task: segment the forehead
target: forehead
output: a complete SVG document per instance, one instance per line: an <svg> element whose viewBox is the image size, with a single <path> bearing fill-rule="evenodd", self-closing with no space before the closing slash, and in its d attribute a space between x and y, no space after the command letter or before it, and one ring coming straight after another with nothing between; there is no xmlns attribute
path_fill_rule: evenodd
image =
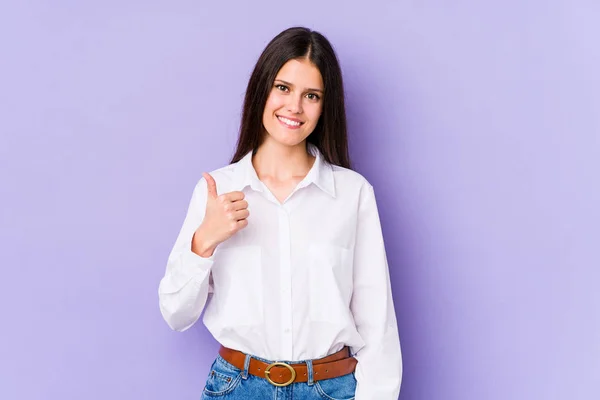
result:
<svg viewBox="0 0 600 400"><path fill-rule="evenodd" d="M284 64L277 74L276 79L281 79L300 87L322 89L323 87L323 83L321 74L317 67L308 60L304 59L292 59Z"/></svg>

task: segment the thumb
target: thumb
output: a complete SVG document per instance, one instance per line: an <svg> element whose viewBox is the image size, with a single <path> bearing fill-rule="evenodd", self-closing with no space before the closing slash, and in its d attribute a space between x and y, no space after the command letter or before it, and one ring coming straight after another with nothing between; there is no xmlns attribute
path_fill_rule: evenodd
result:
<svg viewBox="0 0 600 400"><path fill-rule="evenodd" d="M203 173L203 177L204 177L207 183L208 194L210 198L215 199L217 198L217 190L216 183L213 177L208 173Z"/></svg>

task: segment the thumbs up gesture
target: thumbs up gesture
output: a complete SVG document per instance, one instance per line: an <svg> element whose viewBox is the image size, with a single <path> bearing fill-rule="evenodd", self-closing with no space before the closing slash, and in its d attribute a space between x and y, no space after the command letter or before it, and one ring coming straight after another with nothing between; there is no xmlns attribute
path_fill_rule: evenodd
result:
<svg viewBox="0 0 600 400"><path fill-rule="evenodd" d="M248 223L247 219L249 215L248 206L248 202L244 200L245 194L240 191L236 191L218 195L215 180L210 174L204 172L203 176L207 183L208 194L207 199L205 216L203 221L194 234L192 242L192 251L203 257L210 257L218 245L228 239L240 230L246 227Z"/></svg>

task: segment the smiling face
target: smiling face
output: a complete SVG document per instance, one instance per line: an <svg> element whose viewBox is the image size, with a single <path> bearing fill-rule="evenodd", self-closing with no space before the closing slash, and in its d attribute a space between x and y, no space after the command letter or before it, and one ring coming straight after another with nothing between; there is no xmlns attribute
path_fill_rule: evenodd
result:
<svg viewBox="0 0 600 400"><path fill-rule="evenodd" d="M296 146L303 143L316 127L322 111L322 100L324 89L321 73L308 59L291 59L278 72L264 109L263 116L263 125L266 131L265 141L273 141L288 146Z"/></svg>

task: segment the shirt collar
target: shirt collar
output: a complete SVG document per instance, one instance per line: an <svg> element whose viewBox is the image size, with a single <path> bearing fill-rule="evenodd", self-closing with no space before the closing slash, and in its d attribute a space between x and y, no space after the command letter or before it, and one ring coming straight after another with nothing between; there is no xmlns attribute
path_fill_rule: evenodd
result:
<svg viewBox="0 0 600 400"><path fill-rule="evenodd" d="M306 176L298 185L298 188L305 187L312 183L331 196L335 198L335 185L334 180L333 167L325 160L316 146L309 143L308 150L312 155L316 157L315 162ZM236 188L240 191L249 186L256 191L263 192L263 184L259 179L252 163L252 159L253 151L249 151L242 159L236 163L235 173L236 175Z"/></svg>

